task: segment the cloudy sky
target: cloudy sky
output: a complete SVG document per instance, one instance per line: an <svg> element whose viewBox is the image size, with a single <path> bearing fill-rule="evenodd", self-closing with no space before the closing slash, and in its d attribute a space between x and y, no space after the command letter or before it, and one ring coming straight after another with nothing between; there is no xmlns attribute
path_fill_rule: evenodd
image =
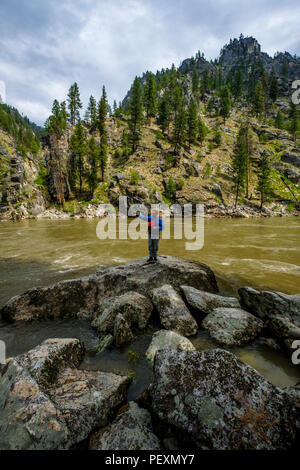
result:
<svg viewBox="0 0 300 470"><path fill-rule="evenodd" d="M272 55L277 51L288 51L293 54L300 55L300 0L96 0L0 0L0 79L6 83L6 97L8 104L13 105L35 122L42 124L50 113L53 98L64 100L71 82L78 81L84 105L91 93L99 99L102 84L106 85L110 102L123 99L135 75L139 75L148 69L153 71L179 63L200 49L208 59L217 57L222 46L241 33L256 37L262 46L262 50Z"/></svg>

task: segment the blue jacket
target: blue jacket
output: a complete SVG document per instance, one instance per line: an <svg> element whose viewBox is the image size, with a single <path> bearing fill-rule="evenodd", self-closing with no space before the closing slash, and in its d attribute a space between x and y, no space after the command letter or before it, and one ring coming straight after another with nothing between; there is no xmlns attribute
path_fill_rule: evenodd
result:
<svg viewBox="0 0 300 470"><path fill-rule="evenodd" d="M151 231L151 227L154 226L153 228L155 229L159 228L159 232L161 232L164 228L163 220L160 218L155 218L151 216L144 216L140 214L139 217L140 218L148 221L148 230Z"/></svg>

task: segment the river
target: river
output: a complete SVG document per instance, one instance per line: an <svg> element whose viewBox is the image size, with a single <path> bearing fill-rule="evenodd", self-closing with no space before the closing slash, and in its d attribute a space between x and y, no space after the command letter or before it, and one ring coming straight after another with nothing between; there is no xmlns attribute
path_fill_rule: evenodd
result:
<svg viewBox="0 0 300 470"><path fill-rule="evenodd" d="M99 265L118 265L133 259L147 255L147 244L145 240L99 240L96 235L97 219L70 219L66 220L32 220L8 221L0 223L0 306L11 297L37 285L48 285L59 280L77 277L95 271ZM160 240L160 252L168 255L172 255L203 262L209 265L216 274L221 290L227 293L236 293L238 287L248 285L264 289L273 289L288 293L300 292L300 218L218 219L204 219L204 247L197 251L186 251L185 240Z"/></svg>
<svg viewBox="0 0 300 470"><path fill-rule="evenodd" d="M73 278L94 272L99 266L123 264L132 259L147 255L147 242L143 240L99 240L96 235L97 219L69 219L65 220L34 220L6 221L0 223L0 306L11 297L35 286L44 286L60 280ZM236 294L239 287L247 285L263 289L270 289L292 294L300 292L300 219L296 217L289 218L225 219L204 219L204 247L197 251L186 251L185 240L160 240L160 253L177 256L206 263L212 268L216 275L221 292L228 294ZM11 325L3 325L0 329L0 338L6 342L8 355L19 354L34 346L47 337L79 337L91 345L97 344L97 337L88 324L72 320L66 320L58 323L48 322L33 323L25 326ZM129 398L134 398L150 381L151 373L143 357L150 338L144 335L127 348L94 356L87 356L83 365L86 368L119 371L133 368L137 375L135 380L129 391ZM243 361L253 366L273 383L279 386L288 386L300 380L299 368L292 365L289 358L256 342L234 351ZM193 341L198 350L216 346L203 331ZM140 352L140 358L132 362L127 352L131 350Z"/></svg>

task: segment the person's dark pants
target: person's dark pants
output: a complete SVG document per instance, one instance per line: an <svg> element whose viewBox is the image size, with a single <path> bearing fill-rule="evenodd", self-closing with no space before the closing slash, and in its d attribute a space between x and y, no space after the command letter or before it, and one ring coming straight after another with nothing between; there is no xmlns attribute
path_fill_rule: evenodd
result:
<svg viewBox="0 0 300 470"><path fill-rule="evenodd" d="M158 248L159 242L159 238L151 238L149 235L148 242L149 256L152 258L156 259L157 255Z"/></svg>

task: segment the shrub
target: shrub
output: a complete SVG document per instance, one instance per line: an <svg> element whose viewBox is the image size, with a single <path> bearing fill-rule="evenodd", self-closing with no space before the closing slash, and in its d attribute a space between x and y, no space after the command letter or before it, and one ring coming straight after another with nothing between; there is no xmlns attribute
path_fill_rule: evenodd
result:
<svg viewBox="0 0 300 470"><path fill-rule="evenodd" d="M44 165L41 165L38 175L39 176L35 179L34 183L38 186L45 189L47 186L48 181L47 176L47 171Z"/></svg>
<svg viewBox="0 0 300 470"><path fill-rule="evenodd" d="M207 162L204 167L203 172L203 178L209 178L211 175L211 164Z"/></svg>
<svg viewBox="0 0 300 470"><path fill-rule="evenodd" d="M132 184L133 185L138 183L139 179L139 175L137 171L136 170L132 170L130 174L130 184Z"/></svg>

